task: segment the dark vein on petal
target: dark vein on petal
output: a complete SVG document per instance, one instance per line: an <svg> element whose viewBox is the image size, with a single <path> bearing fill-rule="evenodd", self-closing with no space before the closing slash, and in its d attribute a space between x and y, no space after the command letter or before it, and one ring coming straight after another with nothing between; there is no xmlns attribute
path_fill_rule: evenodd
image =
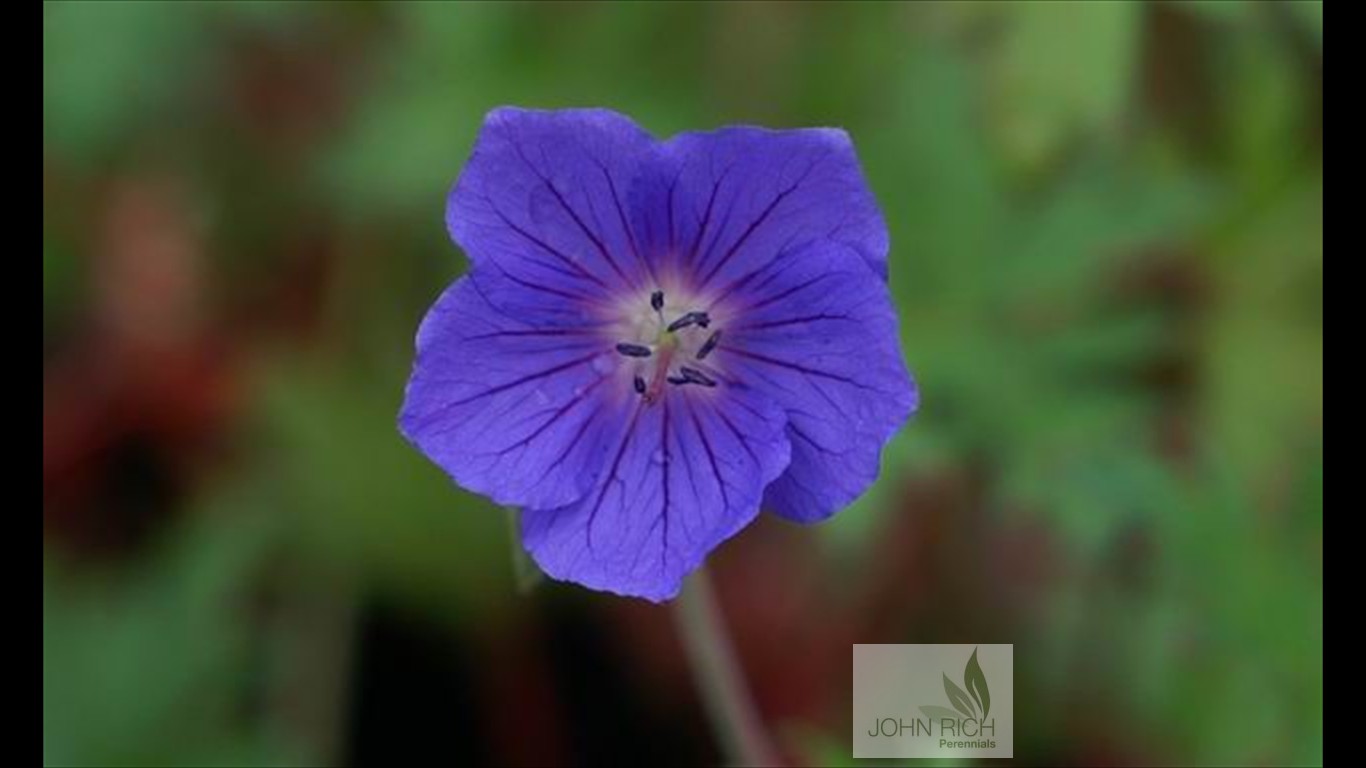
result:
<svg viewBox="0 0 1366 768"><path fill-rule="evenodd" d="M698 289L702 291L715 275L743 245L746 241L768 217L784 199L803 184L813 171L826 157L822 156L814 161L801 176L788 187L780 192L775 198L754 221L750 224L737 240L706 274L702 279Z"/></svg>
<svg viewBox="0 0 1366 768"><path fill-rule="evenodd" d="M652 264L643 257L637 244L630 224L623 207L611 176L605 165L595 157L589 155L600 168L608 185L615 207L618 213L622 228L634 256L645 268L652 281L658 283Z"/></svg>
<svg viewBox="0 0 1366 768"><path fill-rule="evenodd" d="M732 509L726 489L726 484L717 465L715 453L697 415L696 411L690 400L687 400L688 409L694 425L703 444L719 488L726 511Z"/></svg>
<svg viewBox="0 0 1366 768"><path fill-rule="evenodd" d="M682 462L694 500L701 501L702 495L698 489L696 474L694 470L696 463L689 453L687 445L689 441L680 441L679 447L682 454ZM685 534L690 541L698 536L696 529L690 530L686 522L694 516L685 516L683 528ZM701 524L705 526L705 519Z"/></svg>
<svg viewBox="0 0 1366 768"><path fill-rule="evenodd" d="M846 455L850 451L834 451L828 448L809 436L802 430L794 424L789 423L788 428L799 437L809 444L819 452L832 456L841 456Z"/></svg>
<svg viewBox="0 0 1366 768"><path fill-rule="evenodd" d="M740 399L732 399L732 404L743 409L748 412L761 422L769 419L766 415L745 401ZM722 412L718 408L718 413Z"/></svg>
<svg viewBox="0 0 1366 768"><path fill-rule="evenodd" d="M716 414L725 423L748 454L755 463L756 469L762 466L757 455L741 432L721 409L717 409Z"/></svg>
<svg viewBox="0 0 1366 768"><path fill-rule="evenodd" d="M818 382L812 381L811 386L826 402L834 412L842 415L846 415L846 410L820 386Z"/></svg>
<svg viewBox="0 0 1366 768"><path fill-rule="evenodd" d="M709 260L713 252L725 234L730 221L738 205L738 198L741 190L737 190L731 199L730 204L726 206L725 211L715 228L715 232L702 254L692 265L695 270Z"/></svg>
<svg viewBox="0 0 1366 768"><path fill-rule="evenodd" d="M584 198L587 205L593 226L587 229L585 233L591 232L602 233L604 238L608 230L604 225L598 213L594 195L586 194ZM620 267L616 265L615 260L608 253L604 245L597 244L601 241L595 240L595 244L612 265L614 270L620 277L623 285L633 289L637 287L637 283L634 278L626 276Z"/></svg>
<svg viewBox="0 0 1366 768"><path fill-rule="evenodd" d="M669 516L671 500L670 491L670 467L671 457L668 445L668 433L670 420L668 411L669 399L665 398L662 407L661 449L663 461L662 466L663 488L662 529L662 543L660 559L661 568L667 567L667 558L669 546Z"/></svg>
<svg viewBox="0 0 1366 768"><path fill-rule="evenodd" d="M622 280L629 285L631 282L608 252L601 240L584 224L577 213L567 202L551 181L545 176L531 163L522 150L520 144L514 143L514 149L529 169L551 193L562 208L595 246Z"/></svg>
<svg viewBox="0 0 1366 768"><path fill-rule="evenodd" d="M809 375L819 376L851 385L861 389L877 391L875 388L864 385L853 379L817 369L810 368L794 363L766 356L747 350L735 347L728 347L724 350L729 353L766 363L773 366L785 368Z"/></svg>
<svg viewBox="0 0 1366 768"><path fill-rule="evenodd" d="M852 320L849 314L829 314L824 313L812 315L769 321L750 323L731 324L727 327L733 330L750 329L768 329L798 324L811 323L827 320Z"/></svg>
<svg viewBox="0 0 1366 768"><path fill-rule="evenodd" d="M797 188L795 184L780 192L774 199L760 214L741 234L731 246L702 278L699 284L699 291L703 290L716 273L737 251L782 201ZM710 247L707 255L710 256ZM715 247L715 241L711 247ZM720 232L717 237L719 241Z"/></svg>
<svg viewBox="0 0 1366 768"><path fill-rule="evenodd" d="M738 289L748 284L750 280L767 271L773 271L767 278L754 287L755 291L771 282L782 274L781 270L777 268L782 266L784 261L793 253L790 247L797 236L793 235L787 239L778 250L777 255L771 260L741 278L734 280L716 294L713 303L719 303L729 296Z"/></svg>
<svg viewBox="0 0 1366 768"><path fill-rule="evenodd" d="M586 269L576 261L539 238L515 224L510 218L506 216L488 196L484 194L484 199L496 216L507 226L515 232L557 258L564 263L578 274L604 288L610 290L606 283Z"/></svg>
<svg viewBox="0 0 1366 768"><path fill-rule="evenodd" d="M697 254L697 249L710 224L710 220L714 206L720 187L733 165L727 167L719 178L714 179L713 186L703 217L693 241L688 251L688 260L690 264L695 262Z"/></svg>
<svg viewBox="0 0 1366 768"><path fill-rule="evenodd" d="M576 302L583 302L590 305L604 306L600 298L563 291L534 283L512 275L501 265L494 261L489 263L505 278L526 288L558 296ZM505 318L515 324L525 324L525 318L510 314L496 303L485 291L484 287L472 277L467 283L480 297L488 308L498 315Z"/></svg>
<svg viewBox="0 0 1366 768"><path fill-rule="evenodd" d="M595 334L600 329L593 327L583 327L579 328L547 329L507 330L462 337L468 341L505 337L529 337L552 336L583 336Z"/></svg>
<svg viewBox="0 0 1366 768"><path fill-rule="evenodd" d="M556 459L548 465L538 482L543 482L553 469L559 466L578 443L586 432L595 422L604 407L600 402L590 415L585 417L572 439Z"/></svg>
<svg viewBox="0 0 1366 768"><path fill-rule="evenodd" d="M423 428L433 420L452 408L467 404L476 400L491 396L499 393L554 374L585 363L605 353L599 351L512 381L494 387L461 400L446 403L423 420Z"/></svg>
<svg viewBox="0 0 1366 768"><path fill-rule="evenodd" d="M834 273L827 272L818 275L795 286L790 287L778 293L755 302L738 311L738 313L749 313L783 300L824 280L834 276Z"/></svg>
<svg viewBox="0 0 1366 768"><path fill-rule="evenodd" d="M592 537L592 530L596 515L600 509L606 494L616 480L622 458L633 436L644 406L637 405L612 463L610 471L590 512L586 525L586 542L589 550L593 550Z"/></svg>
<svg viewBox="0 0 1366 768"><path fill-rule="evenodd" d="M676 238L675 231L675 215L674 211L675 197L675 193L681 174L681 168L678 175L677 173L668 188L667 201L668 253L674 252Z"/></svg>
<svg viewBox="0 0 1366 768"><path fill-rule="evenodd" d="M523 439L496 452L496 455L503 455L515 448L527 445L574 407L585 400L589 394L608 378L608 376L601 376L573 397L569 402L558 410L538 428Z"/></svg>

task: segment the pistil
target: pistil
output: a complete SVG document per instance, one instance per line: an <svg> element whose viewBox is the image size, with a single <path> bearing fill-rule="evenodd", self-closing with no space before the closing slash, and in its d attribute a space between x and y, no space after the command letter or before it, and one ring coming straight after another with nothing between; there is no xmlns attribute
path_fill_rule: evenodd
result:
<svg viewBox="0 0 1366 768"><path fill-rule="evenodd" d="M656 361L653 374L647 390L644 394L644 398L647 404L651 404L657 401L663 389L664 384L669 379L668 372L677 345L664 345L661 349Z"/></svg>

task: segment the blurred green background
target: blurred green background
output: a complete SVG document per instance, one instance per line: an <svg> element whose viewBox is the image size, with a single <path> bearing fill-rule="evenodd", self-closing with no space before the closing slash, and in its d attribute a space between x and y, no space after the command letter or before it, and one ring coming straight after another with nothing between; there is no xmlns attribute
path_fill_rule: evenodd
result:
<svg viewBox="0 0 1366 768"><path fill-rule="evenodd" d="M735 123L848 128L892 233L891 272L907 359L922 388L922 410L889 446L878 485L830 523L807 529L767 518L721 548L710 566L758 707L789 763L850 764L850 642L1014 642L1017 761L1026 764L1320 764L1322 759L1322 11L1320 3L1189 3L678 3L415 4L50 2L44 6L44 759L49 765L350 764L416 758L502 765L720 761L666 608L533 579L502 510L457 488L399 437L394 424L421 314L465 263L444 232L444 198L493 105L615 107L660 136Z"/></svg>

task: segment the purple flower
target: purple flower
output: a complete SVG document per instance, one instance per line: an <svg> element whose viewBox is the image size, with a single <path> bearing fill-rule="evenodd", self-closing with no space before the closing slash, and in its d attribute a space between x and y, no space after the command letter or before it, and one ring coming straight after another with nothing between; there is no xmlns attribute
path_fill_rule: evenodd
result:
<svg viewBox="0 0 1366 768"><path fill-rule="evenodd" d="M901 357L895 312L886 286L888 237L846 132L833 129L772 130L738 126L657 142L625 116L599 109L546 111L500 108L488 114L473 153L448 199L447 227L473 266L437 300L418 331L416 360L400 416L401 432L464 488L521 509L523 545L548 576L656 601L672 598L709 551L753 521L761 508L802 523L824 520L859 496L876 479L881 449L917 405L917 394Z"/></svg>

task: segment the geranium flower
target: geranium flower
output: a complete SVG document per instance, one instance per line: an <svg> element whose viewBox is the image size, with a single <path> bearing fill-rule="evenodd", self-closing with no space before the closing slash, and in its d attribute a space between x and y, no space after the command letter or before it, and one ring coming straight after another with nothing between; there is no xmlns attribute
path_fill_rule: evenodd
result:
<svg viewBox="0 0 1366 768"><path fill-rule="evenodd" d="M399 420L402 433L462 487L521 510L522 544L549 577L656 601L672 598L707 554L765 510L805 524L827 518L857 498L877 477L881 449L917 405L917 392L902 360L895 313L886 284L888 240L885 225L862 175L848 134L836 129L771 130L745 126L681 135L660 143L620 113L597 109L543 111L499 107L487 116L470 159L448 198L446 226L473 266L436 301L418 330L416 359Z"/></svg>

